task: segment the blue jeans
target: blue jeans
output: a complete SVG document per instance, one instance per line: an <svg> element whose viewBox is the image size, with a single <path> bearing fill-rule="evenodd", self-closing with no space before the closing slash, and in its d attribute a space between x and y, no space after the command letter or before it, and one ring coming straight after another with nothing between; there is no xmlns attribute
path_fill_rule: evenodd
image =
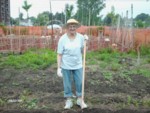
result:
<svg viewBox="0 0 150 113"><path fill-rule="evenodd" d="M72 81L74 80L75 84L76 92L76 96L78 97L82 96L82 71L83 73L82 69L83 70L81 67L80 69L72 70L62 69L63 77L64 92L64 97L68 98L66 97L72 97L73 96L72 89ZM73 77L73 80L72 79Z"/></svg>

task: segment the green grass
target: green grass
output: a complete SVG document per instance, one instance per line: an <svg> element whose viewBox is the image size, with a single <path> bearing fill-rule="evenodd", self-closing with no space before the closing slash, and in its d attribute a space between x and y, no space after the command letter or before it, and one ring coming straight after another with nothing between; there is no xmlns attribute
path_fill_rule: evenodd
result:
<svg viewBox="0 0 150 113"><path fill-rule="evenodd" d="M109 48L105 49L102 49L98 51L87 52L86 59L86 64L87 66L92 68L96 67L100 68L96 71L100 71L103 73L104 77L108 79L113 77L117 75L128 79L130 80L129 76L134 74L137 75L142 75L148 77L150 77L150 52L150 47L144 47L146 46L142 47L141 48L140 54L141 52L140 60L140 64L137 63L137 53L133 50L126 52L127 53L123 52L113 51L113 50ZM31 49L20 55L12 54L13 53L4 56L3 54L0 54L0 68L7 67L5 68L11 67L17 69L44 69L52 65L52 64L56 64L56 52L46 49Z"/></svg>
<svg viewBox="0 0 150 113"><path fill-rule="evenodd" d="M29 50L26 52L20 55L16 55L12 54L8 55L7 57L1 58L1 66L4 67L12 67L18 69L28 68L33 69L43 69L55 63L56 63L56 53L54 51L46 49L42 49L36 50L32 49L30 50Z"/></svg>
<svg viewBox="0 0 150 113"><path fill-rule="evenodd" d="M117 75L127 79L130 80L130 75L134 74L137 75L142 75L148 77L150 77L150 58L150 51L149 53L150 48L148 47L142 47L141 52L140 60L140 64L141 65L137 66L137 59L138 57L136 51L132 50L127 52L120 52L114 51L109 48L107 49L103 49L98 51L92 52L88 52L87 55L86 60L88 61L87 65L98 65L100 70L103 74L104 77L108 79L113 78L111 77ZM149 67L144 67L147 66Z"/></svg>

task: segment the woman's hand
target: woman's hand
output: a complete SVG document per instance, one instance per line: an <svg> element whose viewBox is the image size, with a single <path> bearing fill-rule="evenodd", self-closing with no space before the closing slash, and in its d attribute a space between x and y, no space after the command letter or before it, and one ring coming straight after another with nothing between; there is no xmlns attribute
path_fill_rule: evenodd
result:
<svg viewBox="0 0 150 113"><path fill-rule="evenodd" d="M58 77L63 77L62 70L63 69L59 68L58 67L57 72Z"/></svg>

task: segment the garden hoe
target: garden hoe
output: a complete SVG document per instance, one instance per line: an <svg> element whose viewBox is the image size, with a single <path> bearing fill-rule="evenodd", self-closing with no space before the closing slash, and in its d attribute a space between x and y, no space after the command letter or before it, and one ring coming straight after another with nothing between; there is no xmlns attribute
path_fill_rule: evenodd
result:
<svg viewBox="0 0 150 113"><path fill-rule="evenodd" d="M83 57L83 72L82 85L82 95L81 99L82 97L81 101L82 99L81 103L81 107L83 110L83 106L84 94L84 88L85 74L85 66L86 52L86 41L88 40L88 36L86 35L84 35L85 41L84 39L84 44Z"/></svg>

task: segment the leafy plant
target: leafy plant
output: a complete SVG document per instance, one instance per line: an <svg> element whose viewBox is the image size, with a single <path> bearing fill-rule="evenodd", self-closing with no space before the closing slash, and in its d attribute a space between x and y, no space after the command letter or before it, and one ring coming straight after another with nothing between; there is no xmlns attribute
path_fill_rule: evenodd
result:
<svg viewBox="0 0 150 113"><path fill-rule="evenodd" d="M6 100L2 98L0 98L0 106L4 106L6 104Z"/></svg>
<svg viewBox="0 0 150 113"><path fill-rule="evenodd" d="M130 106L132 102L132 98L129 94L127 97L127 105Z"/></svg>
<svg viewBox="0 0 150 113"><path fill-rule="evenodd" d="M30 109L34 109L39 107L37 106L38 100L37 99L33 99L28 101L25 103L26 108Z"/></svg>
<svg viewBox="0 0 150 113"><path fill-rule="evenodd" d="M146 106L150 107L150 99L145 99L147 100L143 100L141 103L145 106Z"/></svg>

